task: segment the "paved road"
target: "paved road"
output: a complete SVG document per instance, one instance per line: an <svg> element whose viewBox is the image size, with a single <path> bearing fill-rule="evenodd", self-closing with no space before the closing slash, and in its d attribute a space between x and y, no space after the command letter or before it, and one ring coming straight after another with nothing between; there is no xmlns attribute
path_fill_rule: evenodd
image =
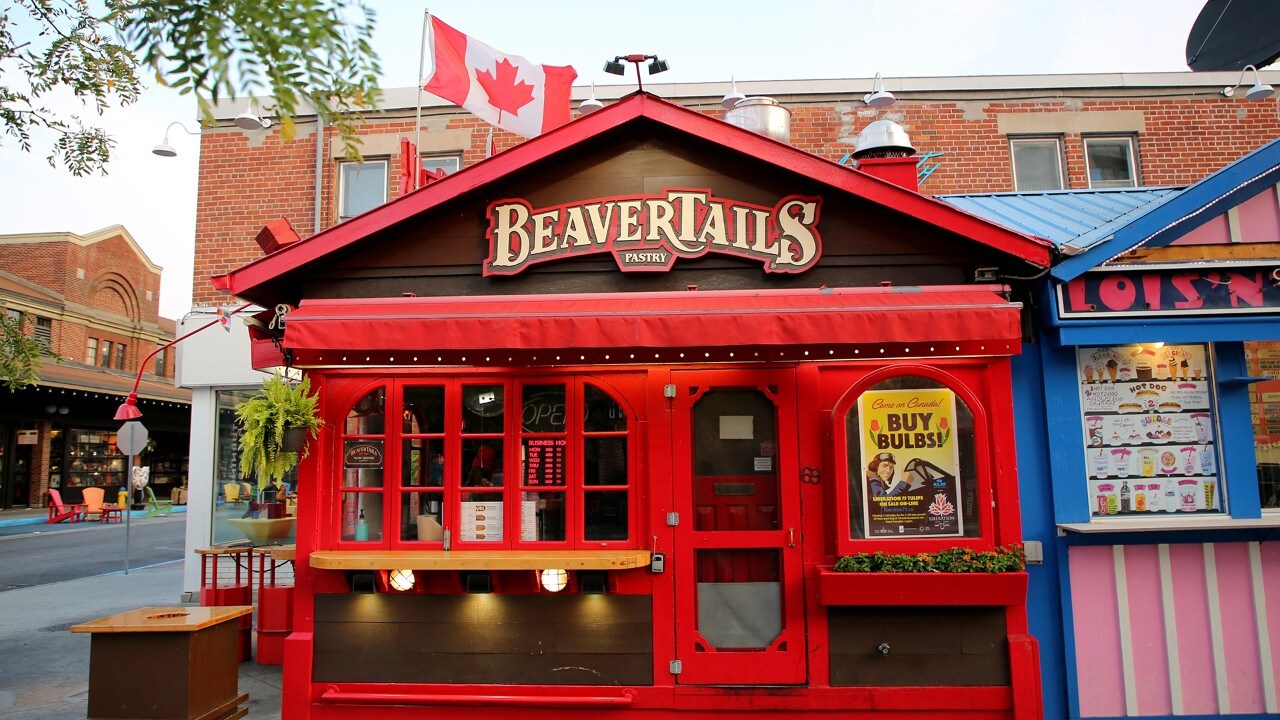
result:
<svg viewBox="0 0 1280 720"><path fill-rule="evenodd" d="M124 571L125 528L123 523L106 525L90 522L52 526L40 524L5 527L0 534L0 592L116 572ZM130 568L134 569L181 560L183 556L186 513L177 513L167 518L133 518L129 531Z"/></svg>

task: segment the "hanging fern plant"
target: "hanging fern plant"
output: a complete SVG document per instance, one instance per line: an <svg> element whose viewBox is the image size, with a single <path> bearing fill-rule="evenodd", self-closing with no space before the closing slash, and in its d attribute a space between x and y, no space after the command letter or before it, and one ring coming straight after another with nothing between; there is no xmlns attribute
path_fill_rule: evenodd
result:
<svg viewBox="0 0 1280 720"><path fill-rule="evenodd" d="M255 395L236 405L235 412L242 427L240 471L244 478L256 476L261 485L282 479L296 466L300 458L307 456L307 446L304 441L301 453L285 451L285 433L291 428L301 428L308 438L316 438L322 424L318 411L319 393L311 394L309 378L304 378L299 384L293 385L278 373L264 381L263 388Z"/></svg>

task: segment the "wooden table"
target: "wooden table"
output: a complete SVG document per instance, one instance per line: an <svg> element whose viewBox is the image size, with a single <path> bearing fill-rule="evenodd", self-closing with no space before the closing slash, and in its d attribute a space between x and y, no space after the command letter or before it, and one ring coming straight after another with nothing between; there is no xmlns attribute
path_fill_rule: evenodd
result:
<svg viewBox="0 0 1280 720"><path fill-rule="evenodd" d="M237 619L253 612L253 606L225 606L217 607L146 607L72 626L72 633L91 633L88 718L147 718L155 720L234 720L244 717L249 710L240 706L249 696L238 692L238 654Z"/></svg>
<svg viewBox="0 0 1280 720"><path fill-rule="evenodd" d="M122 522L122 509L119 505L111 504L105 504L101 506L99 520L101 523Z"/></svg>

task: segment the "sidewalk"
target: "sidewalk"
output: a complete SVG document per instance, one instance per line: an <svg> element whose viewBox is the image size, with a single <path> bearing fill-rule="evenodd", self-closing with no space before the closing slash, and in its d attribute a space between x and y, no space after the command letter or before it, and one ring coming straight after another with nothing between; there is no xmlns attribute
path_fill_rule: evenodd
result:
<svg viewBox="0 0 1280 720"><path fill-rule="evenodd" d="M148 568L134 569L128 575L118 572L0 593L5 612L0 614L0 657L5 658L0 674L0 717L27 720L63 720L87 716L90 635L69 633L69 626L96 618L147 606L178 606L182 588L182 565L178 561ZM239 665L239 690L249 694L249 717L262 720L279 720L281 712L281 667L260 666L252 660ZM6 511L0 521L13 520ZM43 509L36 521L43 522Z"/></svg>

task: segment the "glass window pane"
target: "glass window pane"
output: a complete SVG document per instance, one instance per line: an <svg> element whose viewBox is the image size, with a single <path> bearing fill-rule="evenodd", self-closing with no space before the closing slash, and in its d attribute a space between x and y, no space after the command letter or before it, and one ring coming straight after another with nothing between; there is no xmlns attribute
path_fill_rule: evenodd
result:
<svg viewBox="0 0 1280 720"><path fill-rule="evenodd" d="M1085 148L1089 173L1090 187L1097 188L1132 187L1136 185L1136 174L1133 168L1132 146L1129 138L1090 138L1085 140Z"/></svg>
<svg viewBox="0 0 1280 720"><path fill-rule="evenodd" d="M101 347L101 352L99 356L99 365L103 367L109 367L112 359L114 344L112 341L103 341Z"/></svg>
<svg viewBox="0 0 1280 720"><path fill-rule="evenodd" d="M387 164L384 160L364 163L342 163L341 168L341 203L340 214L344 219L358 215L381 205L386 201L387 181Z"/></svg>
<svg viewBox="0 0 1280 720"><path fill-rule="evenodd" d="M776 409L772 400L759 389L714 389L703 394L692 408L694 528L701 531L775 530L779 522L779 479L777 458Z"/></svg>
<svg viewBox="0 0 1280 720"><path fill-rule="evenodd" d="M405 387L403 394L403 415L402 432L414 434L440 434L444 432L444 388L439 386Z"/></svg>
<svg viewBox="0 0 1280 720"><path fill-rule="evenodd" d="M342 496L342 526L341 539L345 541L370 542L379 542L382 538L382 493L344 492Z"/></svg>
<svg viewBox="0 0 1280 720"><path fill-rule="evenodd" d="M402 485L406 487L444 487L445 460L443 452L443 439L403 439L402 444L401 471Z"/></svg>
<svg viewBox="0 0 1280 720"><path fill-rule="evenodd" d="M521 509L521 541L564 541L566 536L566 505L565 494L561 492L526 492L522 494Z"/></svg>
<svg viewBox="0 0 1280 720"><path fill-rule="evenodd" d="M477 434L502 433L504 429L504 389L502 385L478 385L463 387L463 434Z"/></svg>
<svg viewBox="0 0 1280 720"><path fill-rule="evenodd" d="M625 491L592 491L584 493L584 539L589 540L601 541L608 540L625 540L629 538L628 495Z"/></svg>
<svg viewBox="0 0 1280 720"><path fill-rule="evenodd" d="M522 396L522 427L525 433L563 433L565 429L565 384L548 384L546 385L526 385L521 388Z"/></svg>
<svg viewBox="0 0 1280 720"><path fill-rule="evenodd" d="M628 484L627 437L589 437L584 439L584 463L583 484L587 486L624 486Z"/></svg>
<svg viewBox="0 0 1280 720"><path fill-rule="evenodd" d="M980 529L977 518L976 449L973 414L961 398L937 381L917 376L899 376L870 387L850 408L845 416L850 538L876 538L947 536L978 537ZM923 412L895 413L888 409L901 402L937 409Z"/></svg>
<svg viewBox="0 0 1280 720"><path fill-rule="evenodd" d="M443 495L437 492L402 492L400 527L400 539L404 541L443 542Z"/></svg>
<svg viewBox="0 0 1280 720"><path fill-rule="evenodd" d="M98 339L94 338L87 338L85 358L84 361L86 365L96 365L98 348Z"/></svg>
<svg viewBox="0 0 1280 720"><path fill-rule="evenodd" d="M344 432L349 435L375 435L384 433L385 423L385 389L380 388L370 392L354 405L347 418L344 427Z"/></svg>
<svg viewBox="0 0 1280 720"><path fill-rule="evenodd" d="M436 173L443 171L447 176L455 173L460 169L461 157L456 155L450 155L448 156L425 156L421 158L421 164L422 168L431 172Z"/></svg>
<svg viewBox="0 0 1280 720"><path fill-rule="evenodd" d="M1020 191L1032 191L1059 190L1063 188L1060 147L1056 139L1042 139L1040 140L1018 140L1011 142L1015 175L1015 188Z"/></svg>
<svg viewBox="0 0 1280 720"><path fill-rule="evenodd" d="M697 622L699 634L716 649L761 650L768 648L781 634L783 623L779 551L775 549L733 549L729 550L700 550L696 552L697 576Z"/></svg>
<svg viewBox="0 0 1280 720"><path fill-rule="evenodd" d="M504 440L500 438L492 439L470 439L462 441L462 456L463 466L460 480L462 487L501 487L504 483Z"/></svg>
<svg viewBox="0 0 1280 720"><path fill-rule="evenodd" d="M460 517L459 540L463 542L501 542L504 537L504 506L502 494L495 492L483 492L481 493L463 493L462 497Z"/></svg>
<svg viewBox="0 0 1280 720"><path fill-rule="evenodd" d="M589 432L619 432L627 430L627 417L621 406L610 396L602 390L590 384L586 384L584 394L584 431Z"/></svg>
<svg viewBox="0 0 1280 720"><path fill-rule="evenodd" d="M1251 385L1250 400L1258 478L1260 504L1264 508L1280 508L1280 402L1273 401L1280 396L1280 380L1270 380ZM1275 376L1280 368L1280 341L1263 341L1259 342L1245 342L1245 355L1248 374L1252 376Z"/></svg>
<svg viewBox="0 0 1280 720"><path fill-rule="evenodd" d="M383 482L384 472L382 468L345 468L343 478L343 487L379 488L383 486Z"/></svg>

